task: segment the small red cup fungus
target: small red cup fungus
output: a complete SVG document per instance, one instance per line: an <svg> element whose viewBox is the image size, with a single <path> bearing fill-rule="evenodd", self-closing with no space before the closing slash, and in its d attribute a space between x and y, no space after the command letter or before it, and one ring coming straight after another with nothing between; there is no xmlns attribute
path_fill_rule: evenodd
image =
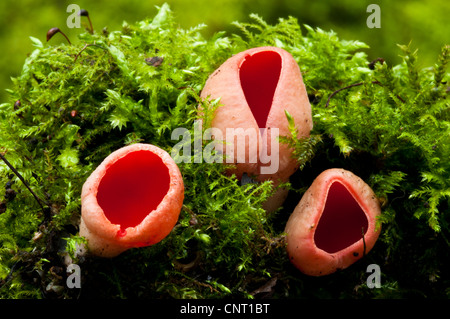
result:
<svg viewBox="0 0 450 319"><path fill-rule="evenodd" d="M359 177L344 169L328 169L320 174L305 193L288 220L286 227L287 250L290 260L299 270L308 275L319 276L330 274L340 269L345 269L368 253L373 247L381 231L381 226L376 224L376 219L381 213L379 202L371 188Z"/></svg>
<svg viewBox="0 0 450 319"><path fill-rule="evenodd" d="M232 164L236 169L230 169L229 173L234 173L240 180L244 173L258 181L272 180L275 185L286 182L298 167L296 159L292 157L292 149L287 145L278 141L278 136L273 135L277 128L279 136L290 136L289 125L286 114L286 110L292 117L299 137L308 137L313 126L311 108L298 64L289 52L283 49L275 47L258 47L241 52L233 56L226 61L214 72L209 77L201 93L201 99L213 99L220 98L220 104L215 113L211 126L220 130L223 134L224 145L222 153L228 157L227 162ZM269 207L275 208L284 201L287 194L287 190L283 190L272 198L278 203L268 203ZM233 134L227 134L229 129L234 129Z"/></svg>
<svg viewBox="0 0 450 319"><path fill-rule="evenodd" d="M88 178L83 186L81 195L82 213L80 227L80 235L87 239L90 254L104 257L115 257L129 248L148 246L158 243L169 234L176 223L183 203L184 195L184 187L182 177L178 167L168 153L158 147L148 144L135 144L118 149L109 155L95 170Z"/></svg>

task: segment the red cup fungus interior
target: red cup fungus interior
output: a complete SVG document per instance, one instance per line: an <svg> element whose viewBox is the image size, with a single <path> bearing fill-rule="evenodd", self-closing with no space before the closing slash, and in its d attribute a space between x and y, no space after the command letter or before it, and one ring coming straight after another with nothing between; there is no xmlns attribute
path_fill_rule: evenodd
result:
<svg viewBox="0 0 450 319"><path fill-rule="evenodd" d="M368 228L368 220L366 215L358 203L344 185L339 182L333 182L329 189L324 209L318 223L314 236L314 240L317 247L331 254L339 251L353 244L362 238Z"/></svg>
<svg viewBox="0 0 450 319"><path fill-rule="evenodd" d="M147 151L138 151L127 154L111 165L107 170L98 187L97 200L105 215L111 223L120 225L122 230L139 225L148 214L155 210L169 190L170 182L169 170L158 155Z"/></svg>
<svg viewBox="0 0 450 319"><path fill-rule="evenodd" d="M247 102L259 127L264 129L266 126L267 118L272 104L275 91L281 73L282 61L280 55L276 52L264 51L246 57L241 66L239 73L241 85L243 91Z"/></svg>

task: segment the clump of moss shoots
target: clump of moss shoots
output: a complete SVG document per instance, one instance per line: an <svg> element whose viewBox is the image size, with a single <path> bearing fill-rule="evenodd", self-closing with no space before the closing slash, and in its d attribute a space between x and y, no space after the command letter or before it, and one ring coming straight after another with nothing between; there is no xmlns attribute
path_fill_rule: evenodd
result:
<svg viewBox="0 0 450 319"><path fill-rule="evenodd" d="M280 19L275 26L252 14L250 23L235 23L236 34L217 33L208 39L201 35L204 25L186 30L179 27L168 5L162 5L154 18L132 24L124 23L121 31L96 30L80 34L78 41L56 45L31 38L36 48L25 61L20 77L13 78L8 101L0 106L0 298L263 298L367 298L450 297L450 117L448 76L449 46L436 53L436 64L427 68L420 67L418 54L411 45L398 46L403 63L394 66L382 59L367 61L364 42L340 40L334 32L301 25L292 17ZM213 110L221 103L201 101L199 95L208 76L231 55L253 47L267 45L281 47L290 52L300 65L312 106L314 128L309 139L297 139L295 130L281 141L292 145L301 168L291 177L289 195L283 207L268 216L261 205L275 190L269 182L242 184L233 176L227 176L221 163L179 163L185 185L185 199L178 223L168 237L154 246L130 250L111 260L77 255L76 248L84 240L78 236L81 187L88 176L105 157L118 148L137 142L154 144L170 152L179 141L170 135L175 128L187 128L193 133L199 103L206 110L203 115L206 130ZM320 172L331 167L345 168L363 178L374 190L382 204L382 233L373 250L354 265L329 276L314 278L303 275L289 263L285 250L283 232L288 217L306 189ZM81 288L70 288L66 285L68 257L81 268ZM381 270L381 287L371 288L366 284L368 264L378 264Z"/></svg>

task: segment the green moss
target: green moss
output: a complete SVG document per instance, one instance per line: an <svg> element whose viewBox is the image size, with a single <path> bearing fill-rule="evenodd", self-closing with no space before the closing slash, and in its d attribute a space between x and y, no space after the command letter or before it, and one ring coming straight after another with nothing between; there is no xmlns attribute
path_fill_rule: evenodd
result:
<svg viewBox="0 0 450 319"><path fill-rule="evenodd" d="M449 235L450 163L450 118L447 81L448 46L444 47L435 66L424 69L417 68L417 53L409 46L399 46L404 63L392 67L388 61L367 62L364 42L340 40L335 33L300 25L294 18L280 19L278 24L270 25L254 14L251 23L235 23L236 34L220 32L207 39L201 35L202 25L188 30L179 28L168 5L162 5L156 17L132 25L124 23L122 31L85 33L72 45L44 44L33 38L35 49L24 64L22 74L13 80L9 102L0 105L0 150L9 163L19 172L39 200L25 186L6 164L0 162L0 179L2 204L0 219L0 296L4 298L85 298L94 297L131 298L172 298L275 297L364 298L417 296L443 297L449 289ZM125 145L140 142L155 144L169 152L180 141L171 139L172 130L181 126L193 133L199 103L204 107L204 130L209 126L212 112L221 102L200 101L199 94L208 76L231 55L252 47L264 45L278 46L290 51L300 66L312 105L314 128L310 139L297 139L295 131L281 140L293 147L301 169L291 177L291 191L283 208L268 217L261 204L275 191L270 183L240 185L236 178L224 175L223 165L204 163L179 163L186 189L184 205L177 225L169 236L155 246L130 250L111 260L84 257L76 260L82 271L82 291L65 286L65 252L75 258L80 211L80 194L83 183L96 166L111 152ZM310 278L301 274L289 263L284 249L283 232L286 221L302 194L320 172L331 167L343 167L362 177L372 187L383 204L383 214L380 219L383 229L379 242L364 259L347 269L323 278ZM370 289L365 286L366 268L369 263L379 263L383 274L382 288Z"/></svg>

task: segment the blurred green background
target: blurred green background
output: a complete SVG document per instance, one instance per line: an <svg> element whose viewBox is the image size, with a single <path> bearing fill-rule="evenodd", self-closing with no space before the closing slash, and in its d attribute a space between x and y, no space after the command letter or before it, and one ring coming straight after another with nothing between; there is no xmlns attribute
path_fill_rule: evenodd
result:
<svg viewBox="0 0 450 319"><path fill-rule="evenodd" d="M6 89L10 86L10 77L19 75L24 61L33 48L29 36L33 36L45 42L47 31L53 27L58 27L66 33L73 42L78 42L76 35L83 31L82 29L69 29L66 24L66 20L70 13L65 12L70 3L78 4L82 8L88 10L95 30L99 33L105 26L111 31L120 29L123 22L133 23L148 17L153 17L157 10L155 6L160 5L165 2L169 3L181 27L186 28L202 23L208 25L203 34L208 37L217 31L224 30L230 33L238 31L230 22L237 21L248 21L249 13L256 13L270 23L275 24L280 17L295 16L301 25L306 24L326 30L334 30L342 40L357 40L367 43L371 48L366 50L370 60L381 56L391 65L398 64L400 60L397 44L407 44L412 40L412 47L419 50L419 60L423 67L433 66L442 46L449 43L450 35L449 21L450 11L450 0L314 0L170 0L100 0L96 1L78 0L63 1L59 0L1 0L0 5L0 40L1 46L0 69L0 103L5 102L7 97ZM366 12L367 6L372 3L377 4L381 7L381 28L369 29L366 24L367 17L371 14ZM53 44L64 41L64 37L58 36L51 40ZM82 28L87 25L87 20L82 18Z"/></svg>

